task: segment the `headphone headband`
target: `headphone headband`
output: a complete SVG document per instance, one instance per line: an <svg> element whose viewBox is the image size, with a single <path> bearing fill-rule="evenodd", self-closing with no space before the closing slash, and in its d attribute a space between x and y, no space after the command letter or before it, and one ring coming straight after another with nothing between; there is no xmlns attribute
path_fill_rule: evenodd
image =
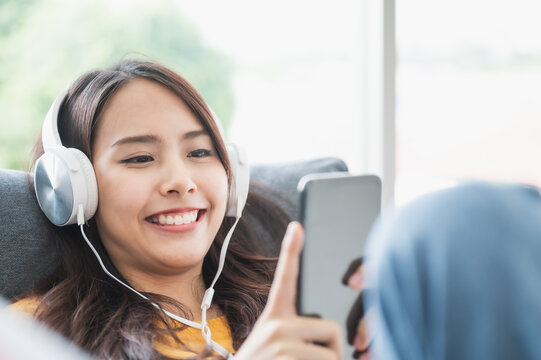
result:
<svg viewBox="0 0 541 360"><path fill-rule="evenodd" d="M49 109L45 118L42 128L42 142L44 150L57 146L62 146L61 140L59 135L58 126L58 118L59 110L62 104L68 93L68 89L66 88L58 94L53 103Z"/></svg>

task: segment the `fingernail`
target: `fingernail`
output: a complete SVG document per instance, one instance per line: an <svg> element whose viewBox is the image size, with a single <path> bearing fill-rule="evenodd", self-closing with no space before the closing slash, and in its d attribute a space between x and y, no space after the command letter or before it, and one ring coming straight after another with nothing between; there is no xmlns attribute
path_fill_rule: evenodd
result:
<svg viewBox="0 0 541 360"><path fill-rule="evenodd" d="M359 272L357 272L353 274L348 281L348 286L353 289L356 290L361 290L363 285L363 278L361 273Z"/></svg>
<svg viewBox="0 0 541 360"><path fill-rule="evenodd" d="M356 335L353 342L353 346L357 349L359 350L366 351L367 350L369 346L369 340L358 335Z"/></svg>
<svg viewBox="0 0 541 360"><path fill-rule="evenodd" d="M294 221L293 221L289 223L287 228L287 232L289 232L293 231L294 228L298 226L298 222Z"/></svg>
<svg viewBox="0 0 541 360"><path fill-rule="evenodd" d="M353 346L357 349L361 349L364 348L364 343L362 339L359 335L356 335L353 342Z"/></svg>
<svg viewBox="0 0 541 360"><path fill-rule="evenodd" d="M285 237L289 243L291 241L290 239L293 232L296 226L296 223L294 222L290 222L287 227L285 235Z"/></svg>

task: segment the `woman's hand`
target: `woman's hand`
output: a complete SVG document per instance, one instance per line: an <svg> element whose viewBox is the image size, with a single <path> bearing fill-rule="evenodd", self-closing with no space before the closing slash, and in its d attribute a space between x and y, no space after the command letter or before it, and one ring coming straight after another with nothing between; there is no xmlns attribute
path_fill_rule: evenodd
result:
<svg viewBox="0 0 541 360"><path fill-rule="evenodd" d="M336 322L319 319L301 317L297 315L295 306L300 255L304 239L304 233L302 227L299 223L293 222L289 225L283 240L279 259L267 304L262 314L256 323L252 331L235 356L236 360L293 359L308 359L312 360L325 359L342 360L342 346L340 328Z"/></svg>

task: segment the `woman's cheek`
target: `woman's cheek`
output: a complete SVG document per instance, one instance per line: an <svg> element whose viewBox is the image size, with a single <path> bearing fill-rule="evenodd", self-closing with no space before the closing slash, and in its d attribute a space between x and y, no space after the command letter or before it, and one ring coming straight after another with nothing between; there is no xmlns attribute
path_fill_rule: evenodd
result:
<svg viewBox="0 0 541 360"><path fill-rule="evenodd" d="M98 210L104 215L112 219L129 212L135 208L137 203L142 197L144 188L135 176L127 176L121 172L109 171L105 173L98 172L98 189L99 199Z"/></svg>

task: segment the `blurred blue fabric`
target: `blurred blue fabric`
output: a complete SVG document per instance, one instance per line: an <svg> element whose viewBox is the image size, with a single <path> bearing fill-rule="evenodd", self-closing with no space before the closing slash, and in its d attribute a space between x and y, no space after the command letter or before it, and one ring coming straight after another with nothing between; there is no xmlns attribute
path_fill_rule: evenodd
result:
<svg viewBox="0 0 541 360"><path fill-rule="evenodd" d="M373 354L376 360L413 359L476 359L541 359L541 197L538 190L532 186L471 183L421 197L404 208L382 217L372 233L367 250L367 276L371 289L365 299L368 306L374 308L368 316L369 330L374 335Z"/></svg>

